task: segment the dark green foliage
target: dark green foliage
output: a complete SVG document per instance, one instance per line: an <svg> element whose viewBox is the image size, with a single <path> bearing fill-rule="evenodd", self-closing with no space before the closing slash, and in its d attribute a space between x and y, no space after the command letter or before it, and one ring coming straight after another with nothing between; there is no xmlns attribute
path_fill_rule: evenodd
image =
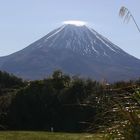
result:
<svg viewBox="0 0 140 140"><path fill-rule="evenodd" d="M36 81L30 82L30 84L25 88L19 91L16 95L12 101L12 102L9 115L10 117L10 124L11 128L17 129L32 129L39 130L37 129L50 130L53 126L55 131L81 131L87 127L87 123L86 126L82 125L82 122L88 121L89 118L93 117L95 113L95 109L93 109L93 107L88 106L84 106L84 102L85 102L87 97L91 94L93 94L92 89L94 88L89 84L95 85L99 85L95 82L82 80L78 78L76 79L72 79L68 76L63 74L59 71L55 71L51 78L45 79L41 81Z"/></svg>
<svg viewBox="0 0 140 140"><path fill-rule="evenodd" d="M0 107L0 129L37 130L44 130L51 131L52 126L55 131L80 132L85 131L103 131L116 125L116 122L122 122L126 119L128 120L126 116L122 117L122 115L118 111L118 107L126 108L131 106L137 108L140 113L139 102L140 104L139 96L139 92L140 84L139 80L135 81L130 81L126 82L122 81L110 85L108 84L101 84L98 82L88 79L82 79L78 77L71 77L62 73L61 71L55 71L51 77L43 80L33 81L28 82L28 84L20 79L6 73L1 73L1 86ZM129 117L129 113L124 113L128 114Z"/></svg>
<svg viewBox="0 0 140 140"><path fill-rule="evenodd" d="M10 115L11 121L11 126L16 129L16 128L21 129L49 129L52 123L52 114L55 114L57 110L55 108L59 107L59 103L56 96L55 96L53 88L49 87L47 87L47 83L42 81L37 81L32 83L31 82L30 86L18 92L13 100L11 107Z"/></svg>
<svg viewBox="0 0 140 140"><path fill-rule="evenodd" d="M6 72L4 72L0 71L0 88L14 88L23 86L24 84L22 80L23 79L18 78L15 76L11 74L11 75Z"/></svg>
<svg viewBox="0 0 140 140"><path fill-rule="evenodd" d="M0 129L7 129L9 128L8 119L9 116L8 115L12 99L15 95L18 89L19 91L22 87L26 86L26 82L23 82L22 79L16 77L16 76L8 74L9 73L5 72L0 71Z"/></svg>

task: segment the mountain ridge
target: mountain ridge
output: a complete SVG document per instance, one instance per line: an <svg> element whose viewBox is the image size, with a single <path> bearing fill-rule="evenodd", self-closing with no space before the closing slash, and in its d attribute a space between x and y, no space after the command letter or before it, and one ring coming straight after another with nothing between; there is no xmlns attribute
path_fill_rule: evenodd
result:
<svg viewBox="0 0 140 140"><path fill-rule="evenodd" d="M59 69L69 74L77 74L86 77L92 78L96 80L100 80L104 78L109 81L124 80L134 79L140 76L140 60L130 55L107 39L101 35L91 28L84 25L85 26L64 25L47 34L47 35L33 43L24 49L5 57L0 58L0 69L9 72L13 73L18 76L20 76L25 79L40 79L44 78L49 75L55 70Z"/></svg>

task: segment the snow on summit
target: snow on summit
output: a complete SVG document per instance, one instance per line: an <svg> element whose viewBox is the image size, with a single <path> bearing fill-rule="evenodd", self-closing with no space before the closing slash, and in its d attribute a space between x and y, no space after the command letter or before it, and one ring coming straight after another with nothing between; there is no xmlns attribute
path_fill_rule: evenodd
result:
<svg viewBox="0 0 140 140"><path fill-rule="evenodd" d="M99 55L107 57L111 54L114 53L118 53L122 52L120 48L115 45L98 33L92 29L90 27L86 26L86 22L82 21L73 21L69 20L71 21L66 21L62 22L65 23L59 28L53 31L46 36L44 38L44 42L41 42L42 45L41 46L45 48L65 48L70 49L75 52L79 53L83 55L94 55L99 56ZM47 46L45 45L46 43L47 45Z"/></svg>
<svg viewBox="0 0 140 140"><path fill-rule="evenodd" d="M78 26L83 26L87 24L87 22L76 20L70 20L68 21L64 21L63 24L68 24Z"/></svg>

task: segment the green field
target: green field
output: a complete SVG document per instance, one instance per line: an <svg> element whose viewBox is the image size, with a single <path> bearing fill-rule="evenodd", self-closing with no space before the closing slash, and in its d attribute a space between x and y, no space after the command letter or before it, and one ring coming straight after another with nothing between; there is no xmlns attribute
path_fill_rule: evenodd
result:
<svg viewBox="0 0 140 140"><path fill-rule="evenodd" d="M41 132L21 131L0 131L0 140L103 140L102 135L98 134L77 134L61 133L57 133Z"/></svg>

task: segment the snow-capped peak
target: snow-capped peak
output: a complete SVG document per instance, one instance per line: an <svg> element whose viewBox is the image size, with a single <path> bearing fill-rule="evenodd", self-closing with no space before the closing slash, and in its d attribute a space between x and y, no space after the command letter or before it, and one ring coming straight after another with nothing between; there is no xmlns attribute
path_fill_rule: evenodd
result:
<svg viewBox="0 0 140 140"><path fill-rule="evenodd" d="M76 20L70 20L68 21L64 21L63 24L69 25L82 26L86 25L87 23L87 22Z"/></svg>
<svg viewBox="0 0 140 140"><path fill-rule="evenodd" d="M46 50L47 48L70 49L75 52L83 55L96 56L101 56L110 57L110 53L111 55L115 53L116 54L123 53L122 49L112 43L107 39L101 35L91 28L87 26L86 25L84 22L78 21L69 21L68 24L65 24L63 25L59 28L51 32L42 39L37 43L36 48L42 48Z"/></svg>
<svg viewBox="0 0 140 140"><path fill-rule="evenodd" d="M128 80L128 78L132 79L140 76L140 60L133 57L125 52L120 48L104 37L91 28L84 24L77 22L68 22L68 24L65 24L49 33L45 36L22 50L0 59L0 66L1 70L8 71L8 72L16 74L17 76L21 76L26 79L37 79L44 78L52 73L54 70L59 69L71 75L76 74L96 79L97 80L105 79L113 81L116 80Z"/></svg>

